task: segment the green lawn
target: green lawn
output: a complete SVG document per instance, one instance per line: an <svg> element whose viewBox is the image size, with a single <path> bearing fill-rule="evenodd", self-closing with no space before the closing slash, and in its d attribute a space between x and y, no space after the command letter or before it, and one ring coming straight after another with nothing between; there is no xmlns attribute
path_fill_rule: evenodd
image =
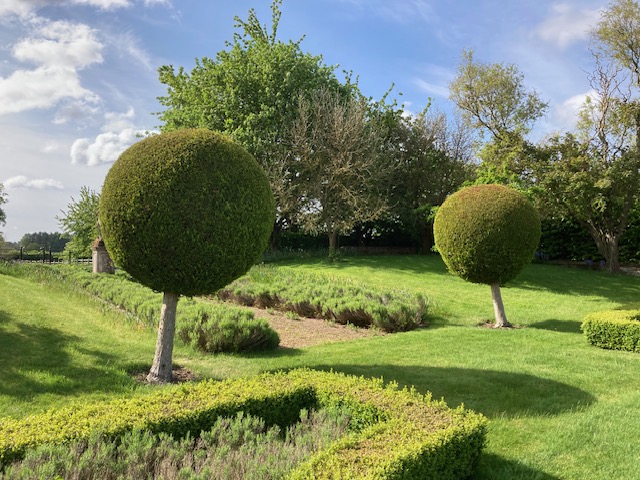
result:
<svg viewBox="0 0 640 480"><path fill-rule="evenodd" d="M502 290L509 321L527 328L499 332L475 326L493 317L488 286L468 284L447 273L438 257L399 256L395 257L349 257L334 265L317 259L279 262L282 267L347 276L384 287L420 291L432 301L436 315L429 329L298 350L283 350L268 354L203 356L185 348L176 348L175 361L205 377L223 378L299 366L327 369L397 381L444 398L452 407L461 403L490 417L487 447L477 473L477 479L638 479L640 424L640 354L606 351L590 346L578 330L585 313L640 303L640 278L543 265L530 265L517 280ZM136 387L125 371L152 361L155 338L153 332L135 330L120 316L89 300L21 279L0 275L0 415L20 416L71 401L147 392L151 387Z"/></svg>

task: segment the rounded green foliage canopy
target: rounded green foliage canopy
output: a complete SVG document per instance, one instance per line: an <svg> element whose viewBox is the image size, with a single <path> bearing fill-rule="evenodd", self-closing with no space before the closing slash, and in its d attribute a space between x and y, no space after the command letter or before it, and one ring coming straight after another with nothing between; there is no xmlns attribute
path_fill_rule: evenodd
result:
<svg viewBox="0 0 640 480"><path fill-rule="evenodd" d="M508 187L493 185L478 185L464 188L449 197L438 210L434 223L434 233L436 245L448 269L469 282L488 284L502 284L516 277L531 260L539 241L541 229L539 216L532 205L524 195Z"/></svg>
<svg viewBox="0 0 640 480"><path fill-rule="evenodd" d="M253 157L240 146L225 136L206 129L185 129L149 137L133 145L122 154L109 171L102 189L99 214L104 242L114 262L141 283L157 291L188 295L212 293L246 272L259 258L265 249L273 226L275 211L273 199L266 176Z"/></svg>

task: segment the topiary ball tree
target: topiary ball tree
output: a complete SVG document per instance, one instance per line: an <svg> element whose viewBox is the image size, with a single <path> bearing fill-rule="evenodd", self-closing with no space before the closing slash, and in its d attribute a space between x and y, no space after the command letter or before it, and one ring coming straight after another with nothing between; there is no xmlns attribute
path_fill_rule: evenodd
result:
<svg viewBox="0 0 640 480"><path fill-rule="evenodd" d="M266 247L274 222L275 210L273 197L265 174L252 156L240 146L225 136L206 129L185 129L148 137L125 150L108 172L101 193L99 212L102 236L114 263L143 285L164 293L154 362L146 380L152 382L166 382L172 380L172 353L175 330L176 307L180 295L192 296L213 293L246 272L260 257Z"/></svg>
<svg viewBox="0 0 640 480"><path fill-rule="evenodd" d="M449 270L467 281L491 285L495 316L495 327L510 327L505 314L500 290L500 286L516 277L531 260L537 247L541 233L540 218L532 205L525 196L513 189L502 185L488 184L463 188L449 197L438 210L434 222L434 234L436 246Z"/></svg>

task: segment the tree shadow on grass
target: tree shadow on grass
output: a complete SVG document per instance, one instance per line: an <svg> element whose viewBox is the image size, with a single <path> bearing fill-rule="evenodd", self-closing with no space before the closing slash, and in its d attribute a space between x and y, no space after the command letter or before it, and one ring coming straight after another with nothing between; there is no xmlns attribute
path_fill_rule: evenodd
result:
<svg viewBox="0 0 640 480"><path fill-rule="evenodd" d="M445 367L413 367L390 365L317 365L309 367L320 370L329 370L367 377L383 377L385 381L396 381L401 385L414 386L421 392L430 391L434 399L444 398L448 405L453 407L463 404L468 408L481 413L490 418L503 417L536 416L556 415L595 403L596 398L589 393L567 384L534 376L529 374L487 370Z"/></svg>
<svg viewBox="0 0 640 480"><path fill-rule="evenodd" d="M82 393L100 391L112 392L127 390L127 378L120 372L106 366L116 363L117 359L109 354L82 347L82 339L73 335L69 335L53 328L17 322L8 314L0 309L0 395L6 395L19 400L25 400L38 395L51 393L66 396L74 396ZM87 361L88 365L77 364L78 359L72 355L73 350Z"/></svg>
<svg viewBox="0 0 640 480"><path fill-rule="evenodd" d="M540 322L530 324L526 327L537 329L566 333L574 333L581 334L581 322L576 321L558 320L550 319Z"/></svg>
<svg viewBox="0 0 640 480"><path fill-rule="evenodd" d="M533 469L517 461L504 458L494 454L482 453L479 463L474 473L468 480L516 479L521 480L560 480L559 478L538 470Z"/></svg>

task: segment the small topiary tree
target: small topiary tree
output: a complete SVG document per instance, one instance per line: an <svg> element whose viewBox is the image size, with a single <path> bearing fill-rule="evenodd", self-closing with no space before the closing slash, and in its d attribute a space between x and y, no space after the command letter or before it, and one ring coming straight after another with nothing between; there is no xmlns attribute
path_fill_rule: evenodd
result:
<svg viewBox="0 0 640 480"><path fill-rule="evenodd" d="M500 185L490 184L463 188L448 198L438 210L434 223L434 234L436 246L449 270L467 281L491 285L495 316L495 327L510 327L505 314L499 286L516 277L531 260L539 241L541 229L539 215L525 196L511 188Z"/></svg>
<svg viewBox="0 0 640 480"><path fill-rule="evenodd" d="M113 165L106 177L100 199L100 220L104 242L115 264L127 272L140 283L158 291L164 292L155 357L147 379L151 382L166 382L172 379L172 352L175 330L176 305L180 295L197 295L213 293L246 272L259 258L266 248L275 217L274 202L266 176L252 156L241 147L223 135L205 129L186 129L149 137L129 147Z"/></svg>

